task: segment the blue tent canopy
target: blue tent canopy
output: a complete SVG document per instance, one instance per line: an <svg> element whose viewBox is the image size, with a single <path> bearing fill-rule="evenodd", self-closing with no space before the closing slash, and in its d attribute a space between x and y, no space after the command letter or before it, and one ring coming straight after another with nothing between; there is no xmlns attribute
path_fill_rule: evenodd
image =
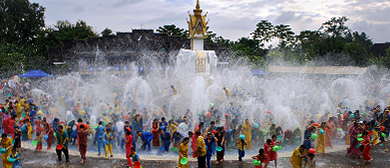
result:
<svg viewBox="0 0 390 168"><path fill-rule="evenodd" d="M53 75L48 74L40 70L32 70L24 74L20 75L18 75L19 77L24 78L39 78L53 76Z"/></svg>
<svg viewBox="0 0 390 168"><path fill-rule="evenodd" d="M261 69L254 69L251 71L252 75L259 76L265 75L269 74Z"/></svg>

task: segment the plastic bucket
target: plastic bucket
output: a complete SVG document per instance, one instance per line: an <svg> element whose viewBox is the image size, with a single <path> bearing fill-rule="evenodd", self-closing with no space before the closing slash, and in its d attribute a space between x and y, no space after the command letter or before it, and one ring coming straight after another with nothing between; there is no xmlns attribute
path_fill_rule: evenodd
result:
<svg viewBox="0 0 390 168"><path fill-rule="evenodd" d="M187 164L188 162L188 158L185 157L181 159L180 163L183 165Z"/></svg>
<svg viewBox="0 0 390 168"><path fill-rule="evenodd" d="M32 143L33 146L37 146L37 141L35 140L33 140Z"/></svg>
<svg viewBox="0 0 390 168"><path fill-rule="evenodd" d="M219 152L223 150L223 148L221 146L217 146L219 147L216 147L216 151L218 151Z"/></svg>
<svg viewBox="0 0 390 168"><path fill-rule="evenodd" d="M62 150L63 146L64 145L57 145L56 148L58 150Z"/></svg>

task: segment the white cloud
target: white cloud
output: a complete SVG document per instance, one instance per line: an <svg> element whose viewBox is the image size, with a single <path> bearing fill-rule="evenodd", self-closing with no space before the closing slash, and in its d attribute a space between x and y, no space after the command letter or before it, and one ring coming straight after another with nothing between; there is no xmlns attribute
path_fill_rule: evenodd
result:
<svg viewBox="0 0 390 168"><path fill-rule="evenodd" d="M387 0L279 0L244 0L240 1L234 0L200 0L201 5L204 10L209 12L210 24L210 29L222 36L233 40L243 37L247 37L255 29L255 25L261 20L268 20L274 24L289 24L297 34L302 30L319 28L321 24L332 17L346 16L351 19L346 23L353 31L366 32L376 42L390 41L390 33L389 29L390 21L387 16L390 16L390 2ZM194 8L196 0L113 0L109 1L103 0L32 0L47 8L45 15L47 25L51 25L58 20L68 20L73 22L79 19L84 20L91 25L99 32L108 27L115 31L131 31L132 28L157 28L162 25L167 24L175 24L180 27L188 28L185 20L188 16L186 12Z"/></svg>

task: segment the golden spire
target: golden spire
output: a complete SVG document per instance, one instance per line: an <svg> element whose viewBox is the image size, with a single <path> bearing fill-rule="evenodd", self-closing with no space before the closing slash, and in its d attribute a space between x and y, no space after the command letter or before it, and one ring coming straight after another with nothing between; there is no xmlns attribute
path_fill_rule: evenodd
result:
<svg viewBox="0 0 390 168"><path fill-rule="evenodd" d="M193 15L188 11L189 16L189 20L187 20L187 22L189 26L189 37L190 39L197 38L207 38L206 34L207 24L208 26L208 21L206 22L207 13L206 12L203 16L202 14L203 10L201 9L199 0L197 0L197 2L194 10L193 11L194 14Z"/></svg>
<svg viewBox="0 0 390 168"><path fill-rule="evenodd" d="M199 16L201 15L203 10L200 8L200 5L199 0L197 0L196 9L193 10L194 14L194 15Z"/></svg>
<svg viewBox="0 0 390 168"><path fill-rule="evenodd" d="M197 0L196 9L200 9L200 5L199 0Z"/></svg>

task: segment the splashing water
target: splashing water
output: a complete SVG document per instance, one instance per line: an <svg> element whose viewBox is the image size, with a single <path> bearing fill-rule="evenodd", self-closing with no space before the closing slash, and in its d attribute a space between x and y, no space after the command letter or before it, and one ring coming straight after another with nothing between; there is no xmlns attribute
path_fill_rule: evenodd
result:
<svg viewBox="0 0 390 168"><path fill-rule="evenodd" d="M236 109L242 120L248 118L251 123L261 123L260 128L267 128L268 124L274 123L281 126L285 129L293 129L298 126L303 127L304 116L312 118L318 113L322 114L329 112L334 115L337 105L346 106L353 109L359 109L359 105L371 106L375 104L385 105L389 96L390 85L384 82L375 87L377 83L369 72L360 76L349 76L335 77L331 75L308 75L298 74L292 75L288 74L263 76L252 76L249 67L244 64L235 64L223 69L217 67L217 61L213 52L208 54L207 69L206 73L195 73L195 56L194 52L182 50L170 66L145 70L140 76L134 63L128 65L134 72L121 75L113 75L107 72L91 76L82 76L77 73L72 73L49 80L44 85L38 86L31 91L37 103L44 95L50 95L54 101L46 111L57 111L57 116L70 120L78 117L72 117L72 108L80 102L80 110L89 111L91 125L95 126L104 113L117 113L122 116L130 112L134 109L144 116L144 125L148 129L151 120L157 117L165 116L167 119L185 115L188 108L192 112L187 115L192 121L192 131L198 121L197 115L210 107L210 103L214 104L219 111L217 115L222 116L227 113L231 102ZM160 67L157 58L150 58L149 63L155 67ZM122 130L124 122L119 122L117 127ZM227 87L231 94L226 94L222 87ZM271 114L266 114L267 110L271 110ZM119 108L115 110L115 103Z"/></svg>

